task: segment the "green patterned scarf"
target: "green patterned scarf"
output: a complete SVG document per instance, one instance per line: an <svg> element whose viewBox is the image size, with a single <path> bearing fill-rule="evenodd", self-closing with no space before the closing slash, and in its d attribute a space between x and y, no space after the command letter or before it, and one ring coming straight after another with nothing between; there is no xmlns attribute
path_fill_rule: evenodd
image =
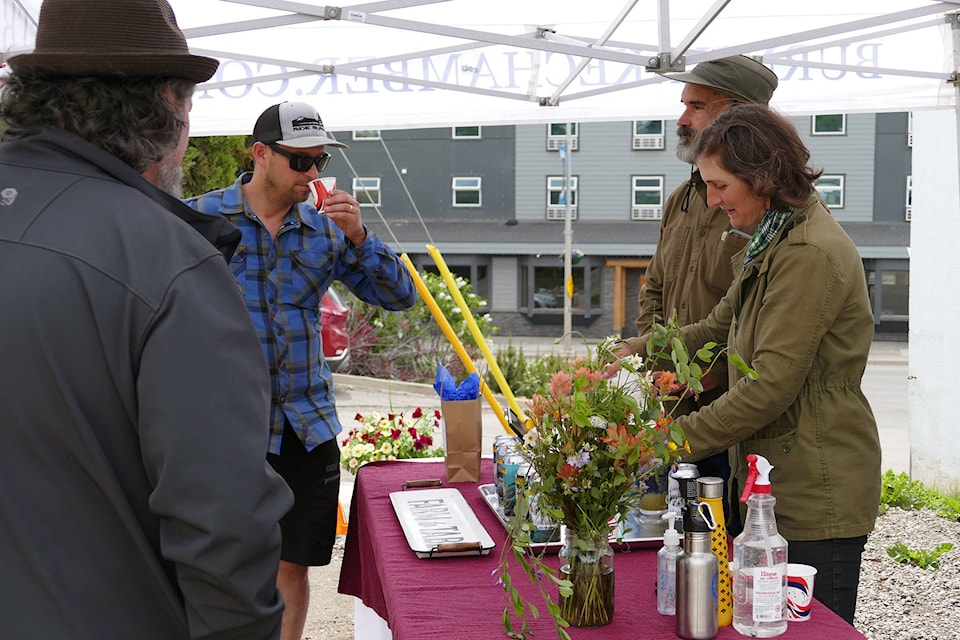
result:
<svg viewBox="0 0 960 640"><path fill-rule="evenodd" d="M765 250L776 235L792 212L791 210L783 211L777 211L768 209L764 215L757 229L749 242L743 264L744 269L761 253Z"/></svg>

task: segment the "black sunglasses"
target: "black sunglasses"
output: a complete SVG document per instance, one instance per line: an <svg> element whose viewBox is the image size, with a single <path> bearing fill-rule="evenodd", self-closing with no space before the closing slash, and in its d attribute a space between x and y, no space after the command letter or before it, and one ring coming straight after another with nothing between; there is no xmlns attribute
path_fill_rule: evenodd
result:
<svg viewBox="0 0 960 640"><path fill-rule="evenodd" d="M307 172L312 166L316 166L318 173L323 172L329 164L331 157L330 153L324 152L316 157L300 154L292 153L280 147L275 143L267 143L267 146L276 153L289 159L289 165L292 170L299 172Z"/></svg>

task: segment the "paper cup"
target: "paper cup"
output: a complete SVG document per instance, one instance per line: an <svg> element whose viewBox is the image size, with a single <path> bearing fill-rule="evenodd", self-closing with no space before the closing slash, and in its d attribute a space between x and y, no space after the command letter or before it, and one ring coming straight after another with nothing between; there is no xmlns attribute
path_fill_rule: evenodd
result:
<svg viewBox="0 0 960 640"><path fill-rule="evenodd" d="M818 569L809 565L789 563L788 568L786 619L793 622L805 621L809 619L811 611L811 604L813 596L815 577Z"/></svg>
<svg viewBox="0 0 960 640"><path fill-rule="evenodd" d="M329 195L336 187L336 177L324 177L311 181L308 185L314 200L315 205L318 211L322 212L324 204Z"/></svg>

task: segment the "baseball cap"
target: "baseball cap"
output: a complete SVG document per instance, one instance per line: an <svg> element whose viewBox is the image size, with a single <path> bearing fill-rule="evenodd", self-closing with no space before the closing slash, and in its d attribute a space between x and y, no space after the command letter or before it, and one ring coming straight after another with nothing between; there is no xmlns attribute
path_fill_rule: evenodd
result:
<svg viewBox="0 0 960 640"><path fill-rule="evenodd" d="M265 143L278 143L287 147L300 149L318 146L330 146L348 149L347 145L336 141L332 134L326 131L318 112L307 104L298 102L284 102L267 108L257 119L253 132L254 140Z"/></svg>
<svg viewBox="0 0 960 640"><path fill-rule="evenodd" d="M706 61L699 63L688 72L664 74L664 77L688 83L707 86L741 98L751 103L768 104L778 84L778 78L769 68L752 58L742 55L728 57Z"/></svg>

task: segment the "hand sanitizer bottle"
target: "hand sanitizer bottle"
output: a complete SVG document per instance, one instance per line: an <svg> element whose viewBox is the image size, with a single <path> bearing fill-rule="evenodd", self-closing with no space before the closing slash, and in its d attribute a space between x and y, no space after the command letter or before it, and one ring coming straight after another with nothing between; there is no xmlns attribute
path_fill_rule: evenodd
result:
<svg viewBox="0 0 960 640"><path fill-rule="evenodd" d="M747 502L748 508L743 531L734 541L732 570L733 582L733 626L740 634L752 637L765 638L781 635L788 627L784 617L787 581L787 542L778 532L774 512L775 499L771 494L769 474L773 467L766 459L759 455L749 454L747 458L749 465L748 476L741 502Z"/></svg>
<svg viewBox="0 0 960 640"><path fill-rule="evenodd" d="M664 545L658 552L657 603L658 613L664 615L676 615L676 581L677 559L681 551L679 544L680 539L675 527L676 512L668 511L661 517L669 523L663 535Z"/></svg>

